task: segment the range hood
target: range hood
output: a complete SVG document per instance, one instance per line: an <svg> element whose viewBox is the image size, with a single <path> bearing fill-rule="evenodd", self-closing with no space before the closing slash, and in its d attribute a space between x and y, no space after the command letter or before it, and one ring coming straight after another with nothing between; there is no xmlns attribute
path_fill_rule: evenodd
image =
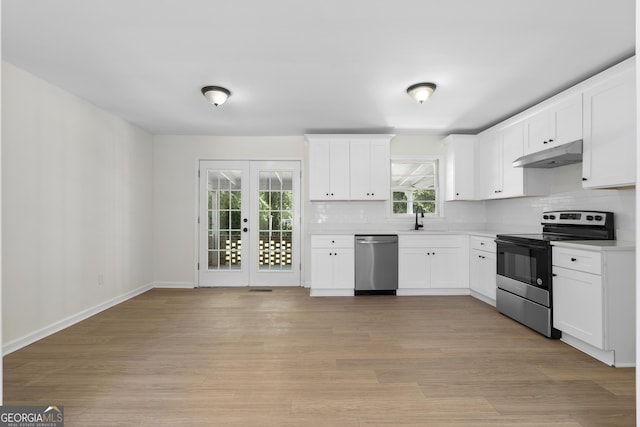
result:
<svg viewBox="0 0 640 427"><path fill-rule="evenodd" d="M582 161L582 140L578 140L573 142L550 148L545 150L520 157L513 162L513 167L534 168L552 168L580 162Z"/></svg>

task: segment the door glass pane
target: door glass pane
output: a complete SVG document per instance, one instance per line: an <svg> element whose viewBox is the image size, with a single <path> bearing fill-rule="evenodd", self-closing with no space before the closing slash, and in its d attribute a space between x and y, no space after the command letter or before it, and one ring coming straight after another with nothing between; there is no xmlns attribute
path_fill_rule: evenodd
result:
<svg viewBox="0 0 640 427"><path fill-rule="evenodd" d="M279 170L277 171L261 171L259 177L259 217L258 268L262 271L272 270L277 271L292 271L291 236L293 212L293 187L292 183L293 175L292 171Z"/></svg>
<svg viewBox="0 0 640 427"><path fill-rule="evenodd" d="M241 183L242 175L240 170L207 170L208 196L208 270L235 270L241 267Z"/></svg>

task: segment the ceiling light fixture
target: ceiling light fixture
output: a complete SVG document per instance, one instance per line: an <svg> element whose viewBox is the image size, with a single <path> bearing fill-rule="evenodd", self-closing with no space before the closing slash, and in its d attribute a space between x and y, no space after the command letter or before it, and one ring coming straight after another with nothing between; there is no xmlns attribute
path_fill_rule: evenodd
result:
<svg viewBox="0 0 640 427"><path fill-rule="evenodd" d="M202 93L208 101L216 107L225 103L228 98L231 94L230 91L225 88L217 86L206 86L201 89Z"/></svg>
<svg viewBox="0 0 640 427"><path fill-rule="evenodd" d="M419 83L411 86L407 89L407 93L418 103L422 104L431 97L436 88L436 85L432 83Z"/></svg>

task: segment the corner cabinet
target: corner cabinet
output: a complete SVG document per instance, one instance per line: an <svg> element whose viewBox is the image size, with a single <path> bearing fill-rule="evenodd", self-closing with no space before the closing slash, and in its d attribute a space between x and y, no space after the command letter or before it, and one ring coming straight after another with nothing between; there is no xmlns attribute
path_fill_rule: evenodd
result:
<svg viewBox="0 0 640 427"><path fill-rule="evenodd" d="M311 201L334 200L388 200L390 195L390 140L395 135L360 135L305 135L309 146L309 197Z"/></svg>
<svg viewBox="0 0 640 427"><path fill-rule="evenodd" d="M469 295L468 274L468 236L422 235L399 235L399 279L397 295Z"/></svg>
<svg viewBox="0 0 640 427"><path fill-rule="evenodd" d="M607 364L622 367L635 365L635 250L633 245L625 246L620 242L613 241L610 247L606 246L599 247L596 242L578 249L576 245L555 243L553 249L553 326L562 332L563 341Z"/></svg>
<svg viewBox="0 0 640 427"><path fill-rule="evenodd" d="M475 200L474 160L475 147L477 140L476 135L448 135L442 142L446 148L445 161L445 201L464 200Z"/></svg>
<svg viewBox="0 0 640 427"><path fill-rule="evenodd" d="M549 177L544 170L534 169L514 168L512 162L523 155L524 133L524 122L518 122L504 128L486 131L480 134L479 143L476 149L476 176L478 184L477 195L479 199L496 199L548 194L549 188Z"/></svg>
<svg viewBox="0 0 640 427"><path fill-rule="evenodd" d="M583 93L584 111L583 170L583 188L602 188L635 185L636 177L636 94L634 57L594 77L599 82Z"/></svg>
<svg viewBox="0 0 640 427"><path fill-rule="evenodd" d="M354 235L311 235L311 296L353 296L355 287L355 270Z"/></svg>

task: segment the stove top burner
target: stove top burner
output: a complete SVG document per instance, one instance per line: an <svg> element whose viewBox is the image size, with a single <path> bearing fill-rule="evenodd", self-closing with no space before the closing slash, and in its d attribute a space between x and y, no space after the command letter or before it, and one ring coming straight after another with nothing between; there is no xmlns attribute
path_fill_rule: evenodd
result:
<svg viewBox="0 0 640 427"><path fill-rule="evenodd" d="M613 219L613 213L609 212L583 211L554 211L543 213L541 225L543 226L542 234L529 234L499 235L498 238L525 243L539 244L543 242L574 240L615 240L615 231Z"/></svg>
<svg viewBox="0 0 640 427"><path fill-rule="evenodd" d="M579 240L584 240L588 239L584 237L567 235L546 233L540 234L532 234L500 235L497 237L508 237L510 241L516 239L522 241L529 241L536 242L543 241L547 242L554 241Z"/></svg>

